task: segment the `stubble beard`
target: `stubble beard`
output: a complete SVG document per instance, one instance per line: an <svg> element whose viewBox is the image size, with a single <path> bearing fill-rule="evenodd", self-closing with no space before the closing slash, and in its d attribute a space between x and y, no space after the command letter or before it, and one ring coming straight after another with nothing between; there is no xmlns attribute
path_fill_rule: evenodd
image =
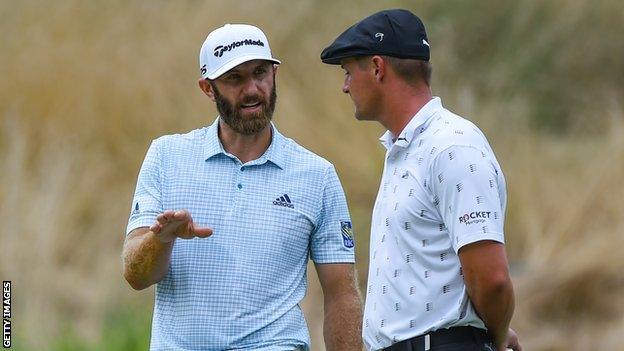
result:
<svg viewBox="0 0 624 351"><path fill-rule="evenodd" d="M241 108L234 105L221 95L214 83L210 82L214 92L216 107L222 121L224 122L237 133L245 135L251 135L256 134L263 130L269 124L272 119L276 103L276 85L275 79L268 102L260 95L246 96L240 103L244 104L256 102L261 102L262 109L255 113L242 115Z"/></svg>
<svg viewBox="0 0 624 351"><path fill-rule="evenodd" d="M371 100L373 101L368 100L366 104L361 100L357 103L355 99L351 96L352 101L354 109L354 116L357 120L362 121L378 121L378 114L379 116L378 107L382 104L378 97Z"/></svg>
<svg viewBox="0 0 624 351"><path fill-rule="evenodd" d="M359 109L357 105L354 104L354 116L357 120L362 121L368 121L373 120L373 118L362 112L363 111Z"/></svg>

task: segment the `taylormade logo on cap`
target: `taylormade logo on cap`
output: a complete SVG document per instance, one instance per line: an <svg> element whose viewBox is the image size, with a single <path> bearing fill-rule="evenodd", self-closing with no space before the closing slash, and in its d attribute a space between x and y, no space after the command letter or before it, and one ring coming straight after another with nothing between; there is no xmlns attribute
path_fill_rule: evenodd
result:
<svg viewBox="0 0 624 351"><path fill-rule="evenodd" d="M227 24L210 33L202 45L199 56L199 65L202 78L213 80L235 67L248 61L255 60L268 60L278 65L280 61L272 57L268 41L264 33L258 28L254 26L245 24Z"/></svg>
<svg viewBox="0 0 624 351"><path fill-rule="evenodd" d="M259 40L245 39L247 40L242 41L234 42L229 45L225 46L221 45L217 46L214 50L214 54L217 58L222 56L224 52L229 51L235 48L239 47L243 45L251 45L264 46L263 42Z"/></svg>

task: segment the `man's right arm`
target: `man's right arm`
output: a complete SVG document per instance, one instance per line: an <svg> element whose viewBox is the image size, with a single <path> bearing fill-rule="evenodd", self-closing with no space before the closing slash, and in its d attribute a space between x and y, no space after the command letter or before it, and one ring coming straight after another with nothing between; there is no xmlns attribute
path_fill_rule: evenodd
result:
<svg viewBox="0 0 624 351"><path fill-rule="evenodd" d="M176 239L205 238L213 234L212 229L205 227L199 227L195 225L190 213L185 210L167 210L157 216L154 223L149 227L140 227L130 232L126 238L123 249L124 277L135 290L142 290L162 280L168 272L173 245Z"/></svg>
<svg viewBox="0 0 624 351"><path fill-rule="evenodd" d="M162 280L168 271L174 240L166 243L157 238L155 233L147 227L141 227L134 230L128 234L125 240L123 248L123 254L124 276L132 288L138 290L142 290Z"/></svg>

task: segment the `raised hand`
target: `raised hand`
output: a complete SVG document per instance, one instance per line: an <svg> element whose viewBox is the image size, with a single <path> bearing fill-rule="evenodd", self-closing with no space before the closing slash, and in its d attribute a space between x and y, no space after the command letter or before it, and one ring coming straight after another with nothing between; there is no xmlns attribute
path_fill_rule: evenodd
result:
<svg viewBox="0 0 624 351"><path fill-rule="evenodd" d="M167 210L156 217L156 222L149 228L159 240L165 243L173 241L175 238L188 239L196 237L204 238L209 236L213 233L212 229L204 227L196 227L193 222L191 215L187 210Z"/></svg>

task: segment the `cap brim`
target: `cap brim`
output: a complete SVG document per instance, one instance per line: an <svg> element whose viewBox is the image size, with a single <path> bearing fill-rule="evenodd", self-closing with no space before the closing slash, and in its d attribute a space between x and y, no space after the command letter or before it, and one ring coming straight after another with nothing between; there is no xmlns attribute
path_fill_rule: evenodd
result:
<svg viewBox="0 0 624 351"><path fill-rule="evenodd" d="M331 57L321 57L321 61L326 64L335 65L341 65L343 60L349 58L356 57L369 56L382 55L394 57L404 59L413 59L425 61L429 61L430 59L428 55L414 54L409 54L393 52L365 51L355 51L347 53L338 54Z"/></svg>
<svg viewBox="0 0 624 351"><path fill-rule="evenodd" d="M243 56L239 56L227 62L215 71L210 73L205 76L205 78L212 80L217 78L231 69L243 63L254 60L264 60L272 62L276 64L281 64L281 61L273 58L261 55L245 55Z"/></svg>
<svg viewBox="0 0 624 351"><path fill-rule="evenodd" d="M322 59L322 62L326 64L335 65L339 65L341 64L341 60L347 57L332 57L330 58Z"/></svg>
<svg viewBox="0 0 624 351"><path fill-rule="evenodd" d="M341 61L344 59L354 57L360 56L364 56L367 54L354 54L351 53L347 54L330 57L320 59L323 63L333 65L341 65Z"/></svg>
<svg viewBox="0 0 624 351"><path fill-rule="evenodd" d="M377 54L367 50L359 48L353 48L337 49L332 45L324 50L321 54L321 61L326 64L335 65L341 65L341 61L347 58L373 55Z"/></svg>

